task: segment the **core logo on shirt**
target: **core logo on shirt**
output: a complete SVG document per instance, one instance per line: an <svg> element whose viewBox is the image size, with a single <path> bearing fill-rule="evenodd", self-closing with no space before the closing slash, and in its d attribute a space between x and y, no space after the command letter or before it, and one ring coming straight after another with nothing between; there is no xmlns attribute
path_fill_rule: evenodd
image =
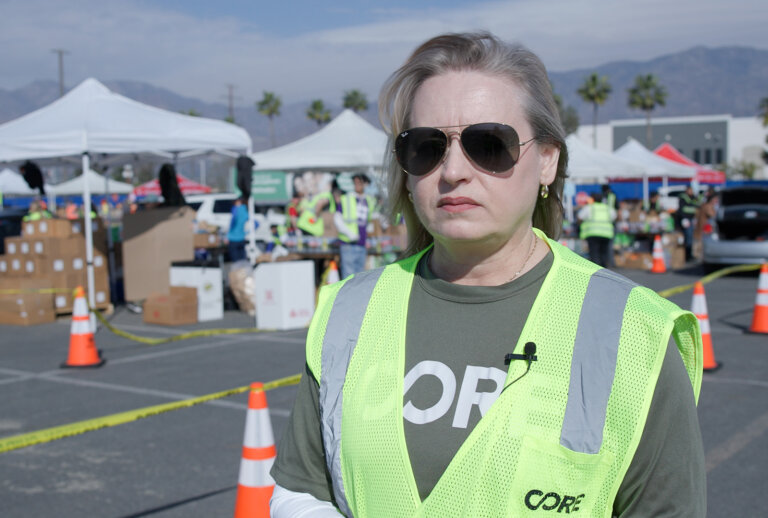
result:
<svg viewBox="0 0 768 518"><path fill-rule="evenodd" d="M525 505L532 510L555 511L558 513L564 512L567 514L579 511L579 505L586 494L581 494L577 496L561 495L556 492L549 492L545 494L542 490L532 489L525 495Z"/></svg>

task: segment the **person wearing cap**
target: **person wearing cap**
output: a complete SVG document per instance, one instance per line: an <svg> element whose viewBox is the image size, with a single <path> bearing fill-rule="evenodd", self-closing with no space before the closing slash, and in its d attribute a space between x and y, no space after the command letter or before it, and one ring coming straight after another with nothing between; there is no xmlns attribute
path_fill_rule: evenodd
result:
<svg viewBox="0 0 768 518"><path fill-rule="evenodd" d="M334 223L337 229L341 243L340 248L340 273L342 278L365 270L367 230L367 225L371 221L375 208L375 197L365 194L365 188L370 182L368 176L360 172L352 176L354 187L354 192L349 192L342 195L334 216Z"/></svg>

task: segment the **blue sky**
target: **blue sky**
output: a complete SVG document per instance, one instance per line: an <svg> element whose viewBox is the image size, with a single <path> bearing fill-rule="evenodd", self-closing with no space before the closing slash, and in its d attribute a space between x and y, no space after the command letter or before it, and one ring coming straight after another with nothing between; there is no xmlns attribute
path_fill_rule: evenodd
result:
<svg viewBox="0 0 768 518"><path fill-rule="evenodd" d="M236 105L251 105L266 90L274 91L287 103L319 98L337 105L344 91L356 87L374 99L387 76L400 65L414 47L429 37L446 31L488 30L507 40L521 42L537 53L551 70L587 69L613 60L644 60L696 46L740 45L768 49L768 3L764 0L579 0L515 0L474 2L449 0L264 1L140 0L0 0L0 88L15 89L37 79L58 80L57 59L50 49L65 48L65 84L70 87L91 76L103 81L119 79L140 80L206 101L223 102L227 84L235 84Z"/></svg>

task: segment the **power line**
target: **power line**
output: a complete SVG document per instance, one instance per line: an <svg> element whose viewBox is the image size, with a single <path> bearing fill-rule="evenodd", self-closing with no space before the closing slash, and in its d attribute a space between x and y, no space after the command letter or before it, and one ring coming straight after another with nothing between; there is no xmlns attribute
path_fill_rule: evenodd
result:
<svg viewBox="0 0 768 518"><path fill-rule="evenodd" d="M64 96L64 75L63 54L69 54L68 50L62 49L52 49L51 52L58 54L58 63L59 79L59 83L60 97Z"/></svg>

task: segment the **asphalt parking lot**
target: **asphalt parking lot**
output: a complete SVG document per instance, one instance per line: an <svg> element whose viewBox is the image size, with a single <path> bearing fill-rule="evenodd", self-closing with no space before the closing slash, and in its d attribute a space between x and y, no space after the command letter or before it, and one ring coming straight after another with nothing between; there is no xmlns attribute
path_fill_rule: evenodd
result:
<svg viewBox="0 0 768 518"><path fill-rule="evenodd" d="M127 423L0 454L0 515L10 518L35 516L124 518L131 517L206 517L233 516L248 394L241 394ZM61 321L27 328L0 325L0 438L245 386L254 381L269 381L302 372L305 330L239 335L220 335L149 347L117 336L102 328L95 339L107 362L102 368L77 370L59 368L68 351L69 321ZM709 517L764 516L762 497L768 489L768 336L746 333L754 306L757 274L721 278L705 286L715 354L724 367L705 375L698 408L707 457ZM119 308L110 320L120 328L145 336L167 336L188 330L208 328L253 327L253 319L242 313L228 312L222 321L176 329L142 324L141 317ZM695 269L658 275L630 270L618 270L638 282L656 290L692 283L704 273ZM267 392L273 428L278 441L291 407L296 387L288 386ZM683 308L690 308L691 291L670 297Z"/></svg>

